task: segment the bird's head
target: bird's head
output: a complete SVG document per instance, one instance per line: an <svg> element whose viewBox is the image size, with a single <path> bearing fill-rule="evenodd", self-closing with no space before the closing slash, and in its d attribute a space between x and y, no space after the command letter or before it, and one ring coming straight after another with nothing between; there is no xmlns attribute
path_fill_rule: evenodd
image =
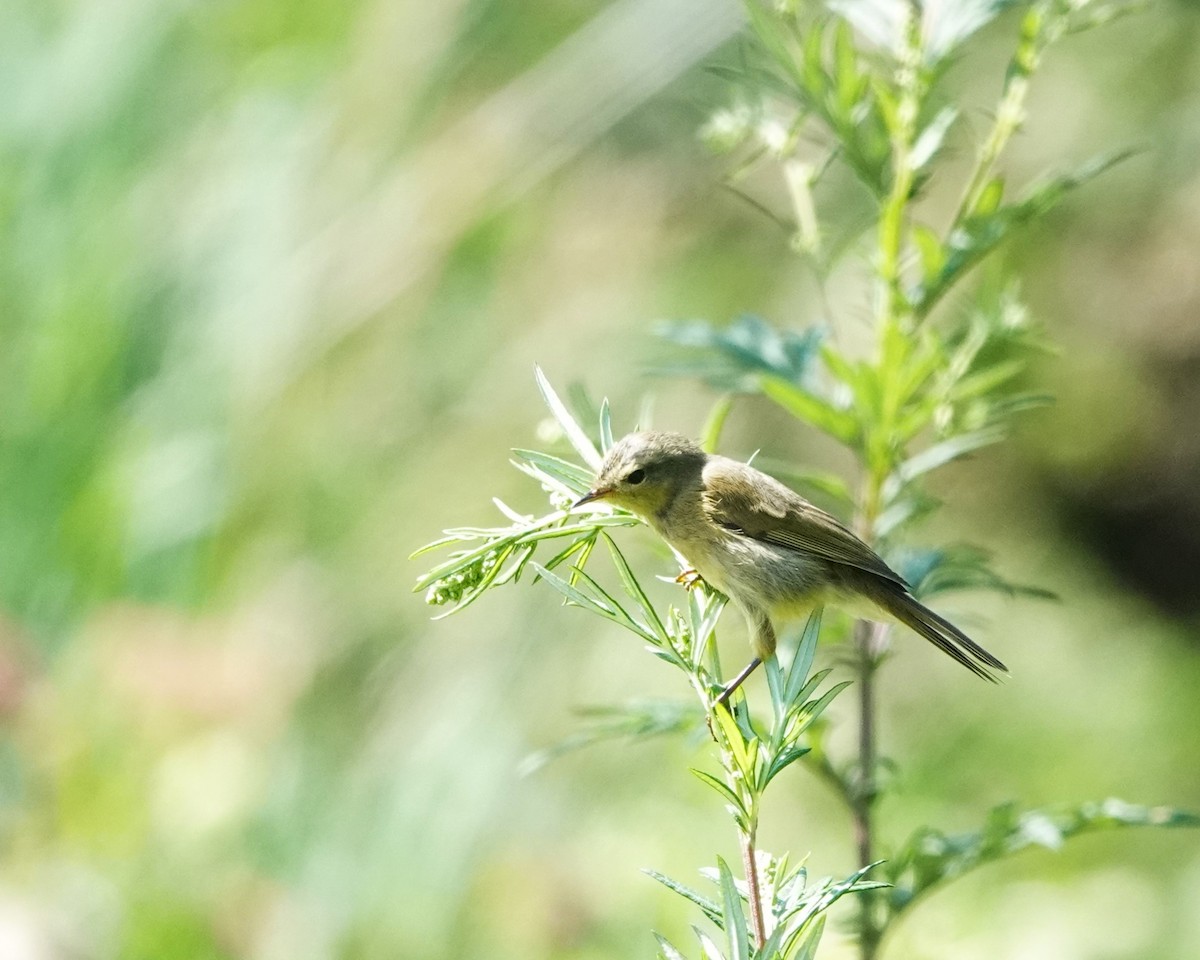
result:
<svg viewBox="0 0 1200 960"><path fill-rule="evenodd" d="M601 500L624 508L644 517L651 517L666 506L685 487L699 483L706 455L698 445L684 436L674 433L640 432L624 436L610 448L588 493L578 500L575 506Z"/></svg>

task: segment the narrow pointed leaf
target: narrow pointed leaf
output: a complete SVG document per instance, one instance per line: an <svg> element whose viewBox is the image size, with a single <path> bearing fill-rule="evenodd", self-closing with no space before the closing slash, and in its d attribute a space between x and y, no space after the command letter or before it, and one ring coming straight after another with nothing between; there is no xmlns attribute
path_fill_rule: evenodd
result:
<svg viewBox="0 0 1200 960"><path fill-rule="evenodd" d="M836 408L829 402L802 388L778 377L764 376L759 381L764 394L795 417L829 434L844 443L851 444L858 436L858 427L854 417L847 412Z"/></svg>
<svg viewBox="0 0 1200 960"><path fill-rule="evenodd" d="M613 438L611 420L611 412L608 400L606 396L602 401L600 411L599 422L600 420L600 430L601 452L606 453L613 445Z"/></svg>
<svg viewBox="0 0 1200 960"><path fill-rule="evenodd" d="M709 786L722 796L728 803L734 807L743 818L747 816L747 811L741 799L736 795L728 785L718 778L697 768L690 768L692 773L705 784Z"/></svg>
<svg viewBox="0 0 1200 960"><path fill-rule="evenodd" d="M659 947L659 955L662 960L686 960L686 957L663 936L655 932L654 935Z"/></svg>
<svg viewBox="0 0 1200 960"><path fill-rule="evenodd" d="M654 606L645 593L625 558L612 539L606 533L602 535L626 592L639 606L647 622L663 644L669 643L669 636Z"/></svg>
<svg viewBox="0 0 1200 960"><path fill-rule="evenodd" d="M788 703L796 702L799 692L805 683L814 661L822 620L823 608L818 607L808 617L794 658L788 673L788 680L783 699Z"/></svg>
<svg viewBox="0 0 1200 960"><path fill-rule="evenodd" d="M594 477L594 473L561 458L538 451L516 448L512 452L522 459L555 479L574 494L582 494L588 490Z"/></svg>
<svg viewBox="0 0 1200 960"><path fill-rule="evenodd" d="M704 953L706 960L727 960L727 959L716 944L709 935L697 927L693 926L693 930L695 933Z"/></svg>
<svg viewBox="0 0 1200 960"><path fill-rule="evenodd" d="M721 909L718 904L692 889L657 871L644 868L642 872L698 907L714 923L721 923Z"/></svg>
<svg viewBox="0 0 1200 960"><path fill-rule="evenodd" d="M591 440L553 389L540 367L535 367L535 375L540 392L552 415L559 424L568 440L587 465L594 470L599 470L602 459Z"/></svg>
<svg viewBox="0 0 1200 960"><path fill-rule="evenodd" d="M814 920L797 952L793 955L795 960L815 960L817 948L823 934L826 921L826 917L822 915Z"/></svg>
<svg viewBox="0 0 1200 960"><path fill-rule="evenodd" d="M746 917L742 907L742 900L730 869L724 860L718 857L717 860L722 898L722 907L725 924L725 931L730 945L729 960L750 960L749 936Z"/></svg>

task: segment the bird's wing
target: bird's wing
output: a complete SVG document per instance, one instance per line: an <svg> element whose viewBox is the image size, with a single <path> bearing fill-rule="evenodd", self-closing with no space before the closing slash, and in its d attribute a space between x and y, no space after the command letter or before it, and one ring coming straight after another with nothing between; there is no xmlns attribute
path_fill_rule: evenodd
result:
<svg viewBox="0 0 1200 960"><path fill-rule="evenodd" d="M704 469L702 503L705 513L716 524L757 540L813 554L826 560L862 569L907 589L905 582L865 543L834 517L816 507L779 482L744 463L721 457L710 457Z"/></svg>

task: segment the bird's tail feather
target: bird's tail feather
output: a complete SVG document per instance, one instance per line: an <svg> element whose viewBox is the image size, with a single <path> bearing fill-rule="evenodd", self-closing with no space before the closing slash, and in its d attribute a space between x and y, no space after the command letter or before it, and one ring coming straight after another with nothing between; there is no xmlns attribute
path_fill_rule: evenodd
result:
<svg viewBox="0 0 1200 960"><path fill-rule="evenodd" d="M992 682L999 682L993 671L1008 672L1005 664L978 644L947 620L923 605L909 594L896 591L884 591L881 596L875 597L877 603L891 615L923 637L978 676Z"/></svg>

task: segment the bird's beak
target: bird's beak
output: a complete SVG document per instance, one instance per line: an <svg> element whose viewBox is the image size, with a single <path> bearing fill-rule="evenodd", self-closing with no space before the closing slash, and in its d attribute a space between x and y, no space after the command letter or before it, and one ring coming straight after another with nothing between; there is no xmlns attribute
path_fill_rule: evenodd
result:
<svg viewBox="0 0 1200 960"><path fill-rule="evenodd" d="M589 491L572 504L572 510L583 505L603 499L612 493L611 489L597 487Z"/></svg>

